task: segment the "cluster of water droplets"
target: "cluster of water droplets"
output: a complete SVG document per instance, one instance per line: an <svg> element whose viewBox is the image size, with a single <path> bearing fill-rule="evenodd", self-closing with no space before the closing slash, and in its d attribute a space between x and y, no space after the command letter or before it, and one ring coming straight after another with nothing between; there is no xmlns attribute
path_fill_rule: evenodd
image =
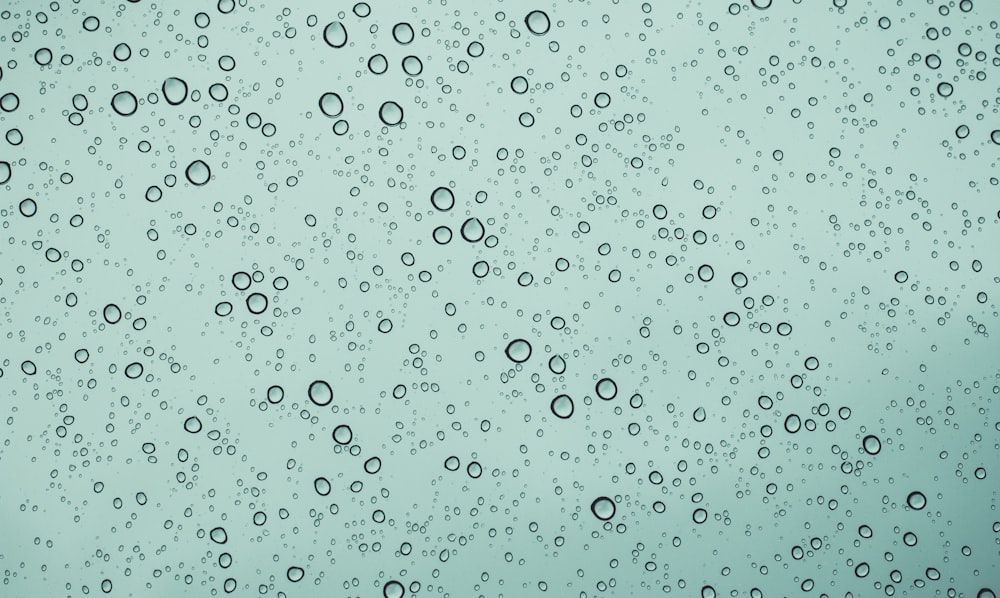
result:
<svg viewBox="0 0 1000 598"><path fill-rule="evenodd" d="M3 595L219 595L482 596L573 595L827 596L926 595L996 597L1000 532L993 479L1000 436L997 318L1000 124L1000 12L983 0L884 5L853 0L663 3L462 4L303 6L224 0L198 7L132 0L114 5L61 1L0 7L0 318L0 382L6 426L0 447Z"/></svg>

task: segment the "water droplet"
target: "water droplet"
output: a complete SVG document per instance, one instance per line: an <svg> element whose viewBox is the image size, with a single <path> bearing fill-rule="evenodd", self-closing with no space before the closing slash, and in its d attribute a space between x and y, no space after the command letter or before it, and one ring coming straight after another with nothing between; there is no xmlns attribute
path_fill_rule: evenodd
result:
<svg viewBox="0 0 1000 598"><path fill-rule="evenodd" d="M562 419L568 419L573 415L574 409L574 402L570 396L562 394L557 396L551 401L550 408L553 414Z"/></svg>
<svg viewBox="0 0 1000 598"><path fill-rule="evenodd" d="M604 400L611 400L616 397L618 388L615 382L609 378L603 378L598 381L595 387L596 392L599 397Z"/></svg>
<svg viewBox="0 0 1000 598"><path fill-rule="evenodd" d="M246 298L246 304L249 311L253 314L258 315L264 312L267 308L268 304L268 300L266 296L260 293L253 293Z"/></svg>
<svg viewBox="0 0 1000 598"><path fill-rule="evenodd" d="M595 517L603 521L607 521L613 518L616 511L616 507L614 502L610 497L602 496L594 500L591 505L591 510Z"/></svg>
<svg viewBox="0 0 1000 598"><path fill-rule="evenodd" d="M194 161L189 164L185 171L185 176L190 183L196 186L201 186L206 184L209 180L211 176L211 171L208 165L203 161L199 159Z"/></svg>
<svg viewBox="0 0 1000 598"><path fill-rule="evenodd" d="M116 113L122 116L131 116L137 111L138 105L138 101L135 95L128 91L122 91L117 93L112 97L111 106Z"/></svg>
<svg viewBox="0 0 1000 598"><path fill-rule="evenodd" d="M224 544L228 541L228 537L227 533L225 529L221 527L214 527L210 532L210 536L211 540L217 544Z"/></svg>
<svg viewBox="0 0 1000 598"><path fill-rule="evenodd" d="M386 126L398 126L403 120L403 110L399 104L393 101L386 101L381 106L379 110L379 118Z"/></svg>
<svg viewBox="0 0 1000 598"><path fill-rule="evenodd" d="M447 211L453 208L455 204L455 198L453 193L450 189L443 187L437 187L431 194L430 199L433 207L440 211Z"/></svg>
<svg viewBox="0 0 1000 598"><path fill-rule="evenodd" d="M512 361L516 363L522 363L526 361L530 358L532 351L532 346L526 339L515 339L508 344L505 350L506 356Z"/></svg>
<svg viewBox="0 0 1000 598"><path fill-rule="evenodd" d="M912 509L917 510L925 509L927 502L926 496L921 491L913 491L908 494L906 498L907 505Z"/></svg>
<svg viewBox="0 0 1000 598"><path fill-rule="evenodd" d="M319 107L321 112L326 116L330 118L335 118L342 114L345 107L340 95L334 92L327 92L322 94L319 100Z"/></svg>
<svg viewBox="0 0 1000 598"><path fill-rule="evenodd" d="M386 583L383 588L383 594L384 598L403 598L405 594L405 590L403 584L395 580L393 580Z"/></svg>
<svg viewBox="0 0 1000 598"><path fill-rule="evenodd" d="M881 450L881 442L879 438L873 435L866 435L863 439L862 444L864 451L870 455L877 455Z"/></svg>
<svg viewBox="0 0 1000 598"><path fill-rule="evenodd" d="M533 10L527 14L524 20L525 24L529 31L535 35L541 36L549 32L551 24L548 15L544 12L540 10Z"/></svg>
<svg viewBox="0 0 1000 598"><path fill-rule="evenodd" d="M122 313L119 307L116 304L112 303L105 306L103 310L103 316L106 322L110 324L116 324L122 319Z"/></svg>
<svg viewBox="0 0 1000 598"><path fill-rule="evenodd" d="M382 464L381 459L377 457L372 457L365 461L364 465L364 469L366 473L370 474L374 474L379 472L381 468Z"/></svg>
<svg viewBox="0 0 1000 598"><path fill-rule="evenodd" d="M549 359L548 366L550 370L553 374L560 375L566 372L566 362L562 357L558 355L554 355Z"/></svg>
<svg viewBox="0 0 1000 598"><path fill-rule="evenodd" d="M348 36L345 26L340 21L333 21L326 25L323 32L323 38L326 44L333 48L342 48L347 44Z"/></svg>
<svg viewBox="0 0 1000 598"><path fill-rule="evenodd" d="M333 392L331 387L325 380L316 380L311 383L308 389L308 396L313 403L319 406L325 406L331 403L333 398Z"/></svg>
<svg viewBox="0 0 1000 598"><path fill-rule="evenodd" d="M370 57L367 64L368 68L373 74L381 75L388 71L388 60L383 54L377 53Z"/></svg>
<svg viewBox="0 0 1000 598"><path fill-rule="evenodd" d="M321 476L314 479L314 489L317 494L321 496L325 496L329 495L332 490L332 486L327 478Z"/></svg>
<svg viewBox="0 0 1000 598"><path fill-rule="evenodd" d="M412 26L409 23L403 22L395 24L392 30L392 36L396 42L402 45L408 45L414 40L415 34Z"/></svg>
<svg viewBox="0 0 1000 598"><path fill-rule="evenodd" d="M472 243L482 240L485 235L485 229L482 223L478 218L473 217L465 220L461 227L460 231L461 235L465 241Z"/></svg>
<svg viewBox="0 0 1000 598"><path fill-rule="evenodd" d="M410 55L403 58L401 65L405 73L410 76L417 76L421 74L423 70L423 66L422 62L417 56Z"/></svg>
<svg viewBox="0 0 1000 598"><path fill-rule="evenodd" d="M188 84L183 80L176 77L170 77L165 80L162 85L162 92L167 103L174 106L179 105L187 99L188 95Z"/></svg>
<svg viewBox="0 0 1000 598"><path fill-rule="evenodd" d="M332 438L337 444L344 445L350 444L353 438L353 432L350 426L342 424L335 427L332 433Z"/></svg>
<svg viewBox="0 0 1000 598"><path fill-rule="evenodd" d="M267 389L266 396L269 403L274 404L280 403L284 397L284 391L282 386L278 385L272 385Z"/></svg>

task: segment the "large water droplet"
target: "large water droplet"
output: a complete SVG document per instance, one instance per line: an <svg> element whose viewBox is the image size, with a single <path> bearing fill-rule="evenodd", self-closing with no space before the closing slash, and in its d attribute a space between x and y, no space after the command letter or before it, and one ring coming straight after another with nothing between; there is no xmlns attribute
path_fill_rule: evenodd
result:
<svg viewBox="0 0 1000 598"><path fill-rule="evenodd" d="M603 496L594 500L591 505L591 510L595 517L603 521L607 521L614 517L616 511L616 507L614 502L610 497Z"/></svg>

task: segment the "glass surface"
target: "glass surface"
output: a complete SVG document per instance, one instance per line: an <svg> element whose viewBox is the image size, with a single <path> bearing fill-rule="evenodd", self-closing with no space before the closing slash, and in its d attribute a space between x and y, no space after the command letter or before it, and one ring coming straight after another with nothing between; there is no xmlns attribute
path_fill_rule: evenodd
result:
<svg viewBox="0 0 1000 598"><path fill-rule="evenodd" d="M562 596L830 597L929 596L992 598L1000 591L1000 372L997 307L1000 296L1000 3L986 0L867 2L859 0L638 1L632 0L345 2L4 1L0 10L0 596Z"/></svg>

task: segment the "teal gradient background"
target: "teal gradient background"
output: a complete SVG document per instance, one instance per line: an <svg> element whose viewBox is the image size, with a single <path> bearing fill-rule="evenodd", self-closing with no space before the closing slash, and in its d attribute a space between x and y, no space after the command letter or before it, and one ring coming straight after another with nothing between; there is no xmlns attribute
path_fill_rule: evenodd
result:
<svg viewBox="0 0 1000 598"><path fill-rule="evenodd" d="M990 598L1000 591L998 360L1000 95L1000 5L985 1L754 0L750 2L519 1L390 3L152 2L89 3L65 0L0 6L0 570L0 596L645 596L942 596ZM561 394L572 398L572 415L552 410ZM328 383L332 397L308 392L315 380ZM591 508L603 496L615 503L613 514Z"/></svg>

